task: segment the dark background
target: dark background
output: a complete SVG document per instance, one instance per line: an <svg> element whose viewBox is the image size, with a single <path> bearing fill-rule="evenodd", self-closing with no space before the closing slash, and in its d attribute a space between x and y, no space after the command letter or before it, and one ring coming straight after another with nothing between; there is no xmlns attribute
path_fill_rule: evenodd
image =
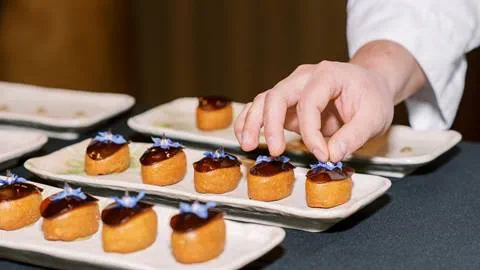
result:
<svg viewBox="0 0 480 270"><path fill-rule="evenodd" d="M297 66L303 63L317 63L324 59L343 61L348 60L345 33L345 1L301 0L181 0L139 1L117 0L63 0L1 0L0 18L0 80L20 82L49 86L96 91L123 92L135 96L139 103L154 105L182 96L194 96L221 93L235 100L243 102L251 100L256 94L269 88L286 76ZM464 97L453 128L459 130L467 140L480 140L475 121L480 79L480 50L469 53L469 69ZM400 105L396 112L396 123L407 123L404 106Z"/></svg>

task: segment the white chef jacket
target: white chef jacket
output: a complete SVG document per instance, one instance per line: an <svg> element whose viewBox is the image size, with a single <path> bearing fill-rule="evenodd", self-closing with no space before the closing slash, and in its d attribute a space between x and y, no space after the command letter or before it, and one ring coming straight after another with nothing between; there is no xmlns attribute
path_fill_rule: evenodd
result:
<svg viewBox="0 0 480 270"><path fill-rule="evenodd" d="M467 65L465 54L480 45L480 0L349 0L347 7L347 34L349 53L352 57L356 51L368 42L376 40L388 40L398 43L408 50L415 58L425 73L428 80L426 87L406 101L411 126L417 129L448 129L452 124L462 96L464 88Z"/></svg>

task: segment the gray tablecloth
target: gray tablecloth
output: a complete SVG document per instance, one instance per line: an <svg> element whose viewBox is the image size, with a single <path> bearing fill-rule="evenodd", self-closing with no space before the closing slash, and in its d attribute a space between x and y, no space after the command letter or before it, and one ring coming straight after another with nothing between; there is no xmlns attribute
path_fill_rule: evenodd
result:
<svg viewBox="0 0 480 270"><path fill-rule="evenodd" d="M282 244L263 257L247 266L247 268L290 269L446 269L480 269L480 144L462 142L456 147L432 163L418 170L412 175L402 179L392 179L393 185L389 191L370 205L323 233L311 233L293 230L287 230L286 238ZM133 111L106 124L105 127L124 134L141 138L126 127L125 121L128 116L144 110L138 106ZM0 270L27 269L43 269L33 266L0 259ZM70 144L73 142L52 139L38 154L45 154ZM13 170L19 174L30 176L20 165Z"/></svg>

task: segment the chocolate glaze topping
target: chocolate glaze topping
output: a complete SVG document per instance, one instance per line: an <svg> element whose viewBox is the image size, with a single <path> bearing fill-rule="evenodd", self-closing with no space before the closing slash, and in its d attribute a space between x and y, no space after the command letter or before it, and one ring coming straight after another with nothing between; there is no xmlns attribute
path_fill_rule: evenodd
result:
<svg viewBox="0 0 480 270"><path fill-rule="evenodd" d="M93 140L92 140L88 146L87 149L87 154L91 159L96 160L101 160L105 159L114 154L127 143L123 144L118 144L111 142L101 142Z"/></svg>
<svg viewBox="0 0 480 270"><path fill-rule="evenodd" d="M153 205L148 203L142 202L138 202L135 207L131 208L123 207L120 206L115 203L109 204L102 212L101 218L104 223L110 226L115 226L123 224L127 222L132 218L140 214L153 207Z"/></svg>
<svg viewBox="0 0 480 270"><path fill-rule="evenodd" d="M183 149L182 147L176 147L162 148L158 146L154 146L146 150L144 154L141 156L140 160L141 164L146 166L154 164L173 157Z"/></svg>
<svg viewBox="0 0 480 270"><path fill-rule="evenodd" d="M0 202L14 200L23 198L33 193L40 193L44 190L34 185L27 183L16 183L11 185L6 185L0 186Z"/></svg>
<svg viewBox="0 0 480 270"><path fill-rule="evenodd" d="M211 221L216 218L220 218L224 215L221 211L213 209L208 209L208 218L203 219L192 213L181 213L176 215L171 218L170 224L171 228L175 231L182 232L186 232L191 231L197 229Z"/></svg>
<svg viewBox="0 0 480 270"><path fill-rule="evenodd" d="M353 175L354 171L352 168L345 167L343 170L337 168L331 171L325 170L324 168L320 168L310 169L307 173L306 177L312 181L313 182L319 184L337 180L343 180Z"/></svg>
<svg viewBox="0 0 480 270"><path fill-rule="evenodd" d="M241 165L241 162L235 157L234 161L228 157L218 158L205 157L200 160L196 162L193 164L195 171L200 172L207 172L223 168L228 168Z"/></svg>
<svg viewBox="0 0 480 270"><path fill-rule="evenodd" d="M203 109L204 110L216 110L221 109L225 107L231 103L231 100L225 97L217 96L208 96L204 97L199 97L199 108Z"/></svg>
<svg viewBox="0 0 480 270"><path fill-rule="evenodd" d="M88 197L84 200L82 200L76 197L70 196L62 199L56 200L51 199L53 195L46 199L42 202L40 208L41 214L43 218L51 218L59 216L72 210L83 206L88 205L97 201L97 199L86 193L84 194Z"/></svg>
<svg viewBox="0 0 480 270"><path fill-rule="evenodd" d="M289 162L285 163L277 160L274 160L270 162L261 162L257 164L250 169L250 174L258 176L267 177L291 170L295 168L296 167Z"/></svg>

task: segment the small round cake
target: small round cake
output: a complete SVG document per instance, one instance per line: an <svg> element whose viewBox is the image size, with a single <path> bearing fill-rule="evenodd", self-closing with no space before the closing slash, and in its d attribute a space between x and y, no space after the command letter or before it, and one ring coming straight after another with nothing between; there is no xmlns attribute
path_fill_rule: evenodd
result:
<svg viewBox="0 0 480 270"><path fill-rule="evenodd" d="M7 231L19 229L34 223L40 218L40 205L42 201L42 194L41 196L42 189L26 182L26 179L17 176L8 172L6 177L0 178L0 230L7 230Z"/></svg>
<svg viewBox="0 0 480 270"><path fill-rule="evenodd" d="M205 97L199 97L199 103L196 112L196 118L197 128L205 131L209 131L227 128L232 122L233 118L233 114L232 101L224 97L216 96L207 96Z"/></svg>
<svg viewBox="0 0 480 270"><path fill-rule="evenodd" d="M157 235L157 216L152 207L154 205L139 201L146 195L142 192L135 197L130 197L128 194L121 198L114 198L115 202L111 203L103 210L101 215L103 223L102 238L103 248L105 252L125 253L129 253L145 249L150 246L155 242Z"/></svg>
<svg viewBox="0 0 480 270"><path fill-rule="evenodd" d="M86 150L85 161L85 172L89 175L104 175L121 172L129 168L130 162L130 154L128 142L123 136L113 134L110 132L99 132L97 136L92 139Z"/></svg>
<svg viewBox="0 0 480 270"><path fill-rule="evenodd" d="M145 151L145 153L140 157L142 179L144 184L149 184L163 186L171 185L180 182L184 177L186 173L186 157L182 145L177 142L174 142L164 137L162 139L156 138L152 138L154 145Z"/></svg>
<svg viewBox="0 0 480 270"><path fill-rule="evenodd" d="M276 201L287 197L291 194L295 177L294 174L294 170L295 166L290 163L288 158L284 156L276 157L258 156L253 167L250 168L247 179L248 187L248 195L250 199L265 201Z"/></svg>
<svg viewBox="0 0 480 270"><path fill-rule="evenodd" d="M196 191L200 193L207 193L222 194L234 190L237 186L241 177L241 172L240 168L241 162L234 156L225 152L222 148L212 152L203 153L205 157L193 164L194 170L194 182Z"/></svg>
<svg viewBox="0 0 480 270"><path fill-rule="evenodd" d="M348 202L351 196L353 183L351 177L355 171L352 168L344 167L341 162L335 163L328 162L324 163L320 162L310 166L312 168L307 172L305 185L306 193L306 199L308 207L323 208L331 208Z"/></svg>
<svg viewBox="0 0 480 270"><path fill-rule="evenodd" d="M41 214L44 219L42 227L45 240L52 240L71 241L92 235L98 231L99 223L99 208L97 199L86 193L82 192L80 188L73 189L67 184L65 184L64 190L47 198L41 203L40 210Z"/></svg>
<svg viewBox="0 0 480 270"><path fill-rule="evenodd" d="M177 261L181 263L188 264L204 262L219 256L224 250L226 239L226 228L223 213L215 209L215 203L210 202L205 205L195 201L192 205L185 203L180 203L180 213L172 217L170 223L172 229L171 242L172 253Z"/></svg>

